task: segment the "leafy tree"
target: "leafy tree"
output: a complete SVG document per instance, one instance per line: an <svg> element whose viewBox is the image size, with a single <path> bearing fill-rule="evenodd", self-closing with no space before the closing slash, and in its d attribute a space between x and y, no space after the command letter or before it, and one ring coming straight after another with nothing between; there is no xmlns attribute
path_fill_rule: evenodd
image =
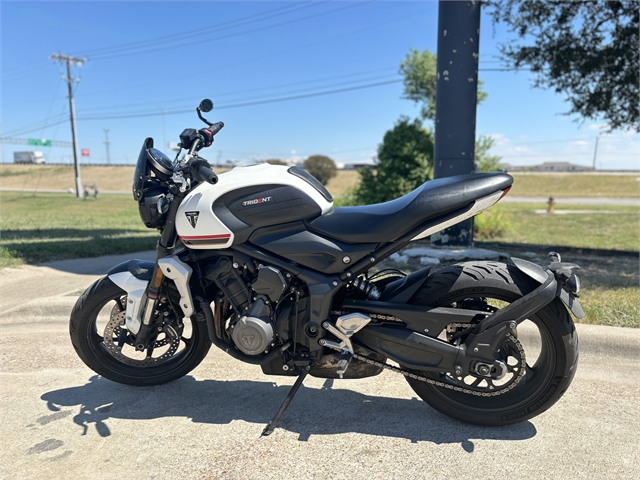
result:
<svg viewBox="0 0 640 480"><path fill-rule="evenodd" d="M324 185L328 183L330 179L337 175L337 168L333 160L328 157L320 155L314 155L307 158L304 163L304 168Z"/></svg>
<svg viewBox="0 0 640 480"><path fill-rule="evenodd" d="M412 100L416 103L422 104L421 109L421 115L423 119L435 119L436 75L436 56L426 49L422 52L412 48L400 65L399 71L404 77L404 87L403 98ZM478 104L482 103L487 97L487 93L482 90L482 84L479 80L477 100Z"/></svg>
<svg viewBox="0 0 640 480"><path fill-rule="evenodd" d="M399 197L408 193L433 177L433 138L431 132L424 128L418 119L412 121L407 117L401 117L392 130L386 131L383 141L378 150L378 161L373 167L360 170L361 181L355 192L354 196L357 203L366 204L385 202Z"/></svg>
<svg viewBox="0 0 640 480"><path fill-rule="evenodd" d="M494 138L487 136L479 136L475 143L475 161L476 167L480 169L481 172L490 172L503 170L500 166L500 161L503 157L489 154L489 150L494 146Z"/></svg>
<svg viewBox="0 0 640 480"><path fill-rule="evenodd" d="M551 88L566 95L571 107L567 114L576 114L589 119L603 118L608 122L610 129L632 128L640 132L640 87L638 74L640 70L639 41L639 5L637 0L611 1L493 0L488 3L494 22L502 22L520 38L519 42L510 41L501 47L502 56L515 68L529 66L537 75L533 86Z"/></svg>

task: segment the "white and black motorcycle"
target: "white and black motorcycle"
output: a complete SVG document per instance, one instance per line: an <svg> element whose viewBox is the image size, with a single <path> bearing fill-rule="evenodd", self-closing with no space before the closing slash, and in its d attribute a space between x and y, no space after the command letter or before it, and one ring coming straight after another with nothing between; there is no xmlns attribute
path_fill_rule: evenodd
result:
<svg viewBox="0 0 640 480"><path fill-rule="evenodd" d="M377 375L386 369L404 375L416 394L437 410L461 421L484 425L503 425L524 421L548 409L563 395L577 370L578 340L569 310L580 319L584 315L578 302L579 282L573 271L578 266L561 262L558 254L552 253L547 268L514 257L511 264L477 261L450 266L432 273L428 267L408 275L396 270L374 271L377 264L406 245L473 216L495 204L508 191L514 179L506 173L473 174L432 180L402 198L376 205L334 208L331 195L314 177L301 168L263 164L237 168L217 176L198 154L224 125L207 121L200 113L212 110L212 101L204 100L196 110L207 128L183 130L179 146L188 152L172 161L155 147L151 138L145 140L135 171L133 194L145 225L160 231L156 262L133 260L115 266L80 297L70 316L70 332L73 346L86 365L107 379L131 385L157 385L183 377L201 363L212 344L241 361L260 365L266 375L298 376L293 388L263 434L270 434L307 374L318 377L354 379Z"/></svg>

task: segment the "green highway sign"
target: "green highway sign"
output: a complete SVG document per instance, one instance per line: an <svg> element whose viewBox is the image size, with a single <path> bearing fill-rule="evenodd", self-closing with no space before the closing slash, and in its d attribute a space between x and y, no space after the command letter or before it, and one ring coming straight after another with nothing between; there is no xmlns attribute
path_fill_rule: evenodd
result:
<svg viewBox="0 0 640 480"><path fill-rule="evenodd" d="M41 139L28 139L27 143L28 145L39 146L51 146L51 140Z"/></svg>

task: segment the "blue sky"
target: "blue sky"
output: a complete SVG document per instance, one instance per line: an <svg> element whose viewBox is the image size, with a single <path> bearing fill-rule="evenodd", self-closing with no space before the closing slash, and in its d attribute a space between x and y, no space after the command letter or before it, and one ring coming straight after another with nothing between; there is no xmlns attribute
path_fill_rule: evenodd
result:
<svg viewBox="0 0 640 480"><path fill-rule="evenodd" d="M75 92L79 147L90 149L91 155L84 163L103 163L106 159L104 128L109 128L112 163L133 162L145 137L154 137L157 145L176 141L183 128L202 126L194 111L201 98L210 97L217 107L207 117L227 124L203 156L213 161L224 160L250 161L324 154L339 162L370 161L383 137L401 115L418 116L419 107L403 98L398 66L411 48L436 50L437 1L308 2L184 2L2 1L0 5L1 55L1 136L71 140L63 66L48 59L53 52L89 58L73 75L79 77ZM530 72L486 71L501 65L497 58L498 44L512 38L501 24L495 27L484 14L481 21L480 75L489 99L478 108L477 135L491 135L497 140L492 152L513 165L529 165L558 160L591 166L596 136L603 130L603 121L576 122L577 118L562 115L569 107L561 94L533 88ZM638 134L620 131L599 136L598 169L639 169L639 139ZM50 162L71 162L71 151L67 148L43 148ZM2 144L2 162L12 162L12 152L28 149L22 145Z"/></svg>

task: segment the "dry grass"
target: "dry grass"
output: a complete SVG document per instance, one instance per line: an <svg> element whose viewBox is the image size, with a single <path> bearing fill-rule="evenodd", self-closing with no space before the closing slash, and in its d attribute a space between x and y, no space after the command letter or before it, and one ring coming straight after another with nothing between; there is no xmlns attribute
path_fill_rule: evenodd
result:
<svg viewBox="0 0 640 480"><path fill-rule="evenodd" d="M515 182L509 195L516 196L542 196L565 197L569 196L584 197L640 197L640 175L591 175L564 173L542 174L523 174L513 173Z"/></svg>
<svg viewBox="0 0 640 480"><path fill-rule="evenodd" d="M0 166L0 188L18 188L26 191L47 190L67 190L71 188L75 189L75 175L73 166L35 165L19 165L5 164ZM96 184L99 190L106 191L130 191L135 166L81 166L81 178L83 184ZM218 174L226 169L214 169Z"/></svg>
<svg viewBox="0 0 640 480"><path fill-rule="evenodd" d="M514 173L515 181L510 195L535 196L548 196L561 197L565 196L612 197L640 197L640 182L637 175L594 175L572 174L524 174ZM74 188L74 170L72 166L32 165L24 165L2 164L0 168L0 188L18 188L30 191L52 189L65 189ZM95 183L101 191L111 190L130 191L134 166L82 166L81 175L84 184ZM357 171L349 170L341 170L326 186L334 197L340 197L356 186L360 178ZM215 169L219 173L225 169Z"/></svg>
<svg viewBox="0 0 640 480"><path fill-rule="evenodd" d="M327 183L327 188L333 196L337 197L345 194L348 190L352 188L359 182L360 178L359 173L354 170L339 170L336 176Z"/></svg>

